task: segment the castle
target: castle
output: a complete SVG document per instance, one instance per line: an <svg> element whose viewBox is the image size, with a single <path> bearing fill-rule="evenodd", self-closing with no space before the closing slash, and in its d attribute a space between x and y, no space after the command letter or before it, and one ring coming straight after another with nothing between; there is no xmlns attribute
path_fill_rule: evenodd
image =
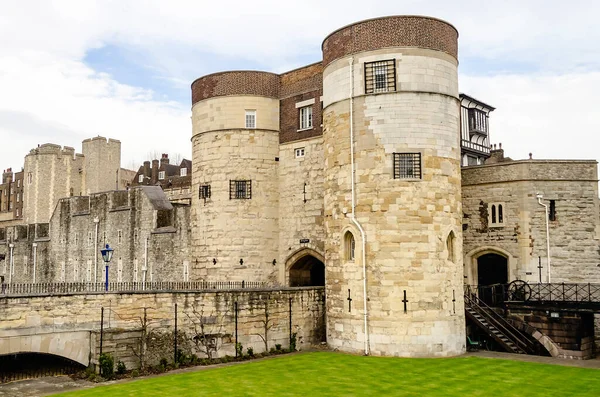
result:
<svg viewBox="0 0 600 397"><path fill-rule="evenodd" d="M322 41L323 61L281 74L253 71L222 72L201 77L192 83L192 203L171 202L158 185L95 194L114 187L117 155L98 157L83 171L70 151L62 169L35 166L45 144L25 159L25 223L0 229L0 274L12 282L97 282L105 278L97 254L106 242L115 248L110 280L143 282L152 280L263 281L273 285L326 286L327 342L332 348L365 354L411 356L455 356L465 351L464 285L504 283L517 279L535 282L600 282L597 161L507 159L502 148L490 146L488 119L494 108L458 91L458 32L452 25L438 19L412 16L393 16L362 21L336 30ZM58 197L27 193L28 185L43 179L65 188ZM93 176L96 183L77 177L80 171Z"/></svg>

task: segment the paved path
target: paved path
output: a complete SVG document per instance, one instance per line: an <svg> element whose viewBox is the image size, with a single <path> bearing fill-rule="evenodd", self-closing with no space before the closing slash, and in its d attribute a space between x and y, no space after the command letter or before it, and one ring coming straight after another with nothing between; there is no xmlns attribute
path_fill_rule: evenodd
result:
<svg viewBox="0 0 600 397"><path fill-rule="evenodd" d="M538 363L585 368L600 369L600 358L598 358L587 360L581 360L561 359L550 357L508 353L491 351L479 351L477 352L469 352L464 356L473 356L494 359L503 359Z"/></svg>

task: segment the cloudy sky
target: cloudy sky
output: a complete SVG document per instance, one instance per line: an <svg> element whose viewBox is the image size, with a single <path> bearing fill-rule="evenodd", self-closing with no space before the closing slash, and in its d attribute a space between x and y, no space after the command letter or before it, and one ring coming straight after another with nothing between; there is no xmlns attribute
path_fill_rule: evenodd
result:
<svg viewBox="0 0 600 397"><path fill-rule="evenodd" d="M343 25L367 18L393 14L414 14L435 16L451 22L460 32L460 90L496 107L490 121L492 142L502 142L508 156L524 159L532 151L535 158L600 158L600 29L597 25L600 5L599 1L509 0L500 1L392 0L346 1L306 0L299 2L276 1L134 0L0 0L0 145L2 157L0 168L21 168L25 153L39 144L49 142L75 147L80 152L83 138L99 135L122 140L123 166L139 165L149 154L165 152L191 157L190 84L197 77L217 71L235 69L254 69L283 72L321 59L320 44L327 34Z"/></svg>

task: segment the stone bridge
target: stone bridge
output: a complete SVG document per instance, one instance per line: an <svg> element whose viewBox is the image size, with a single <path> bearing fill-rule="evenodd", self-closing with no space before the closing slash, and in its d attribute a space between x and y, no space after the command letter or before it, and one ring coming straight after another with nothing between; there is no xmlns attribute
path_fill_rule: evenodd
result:
<svg viewBox="0 0 600 397"><path fill-rule="evenodd" d="M298 288L209 290L195 291L161 291L90 293L72 293L49 295L0 296L0 355L23 353L45 353L65 357L83 365L97 364L101 323L103 328L104 352L113 353L115 360L124 360L129 369L141 365L140 352L142 329L148 334L154 335L152 339L163 339L166 343L156 347L155 362L163 357L173 357L173 349L169 344L173 339L176 307L178 315L178 330L182 349L193 349L192 337L197 334L200 323L220 338L218 345L220 350L216 355L235 355L235 310L237 306L237 334L244 347L253 347L256 352L264 351L265 346L260 336L264 331L265 312L271 327L268 332L269 348L278 344L288 346L291 334L295 333L298 339L298 349L322 342L324 334L324 287ZM153 359L146 359L147 364L152 364ZM148 346L147 353L151 353L152 346Z"/></svg>
<svg viewBox="0 0 600 397"><path fill-rule="evenodd" d="M32 333L31 330L26 329L24 330L14 330L10 332L6 332L0 331L0 355L16 354L21 353L40 353L51 354L64 357L86 366L90 365L91 341L91 331L75 331L40 333Z"/></svg>

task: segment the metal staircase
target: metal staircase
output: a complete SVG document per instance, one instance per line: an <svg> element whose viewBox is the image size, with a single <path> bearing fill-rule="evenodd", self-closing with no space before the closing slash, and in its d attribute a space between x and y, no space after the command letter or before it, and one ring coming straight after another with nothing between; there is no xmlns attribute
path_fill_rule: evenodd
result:
<svg viewBox="0 0 600 397"><path fill-rule="evenodd" d="M538 350L536 341L532 337L517 329L509 322L467 289L465 293L465 309L467 318L469 319L493 339L508 352L520 354L536 354Z"/></svg>

